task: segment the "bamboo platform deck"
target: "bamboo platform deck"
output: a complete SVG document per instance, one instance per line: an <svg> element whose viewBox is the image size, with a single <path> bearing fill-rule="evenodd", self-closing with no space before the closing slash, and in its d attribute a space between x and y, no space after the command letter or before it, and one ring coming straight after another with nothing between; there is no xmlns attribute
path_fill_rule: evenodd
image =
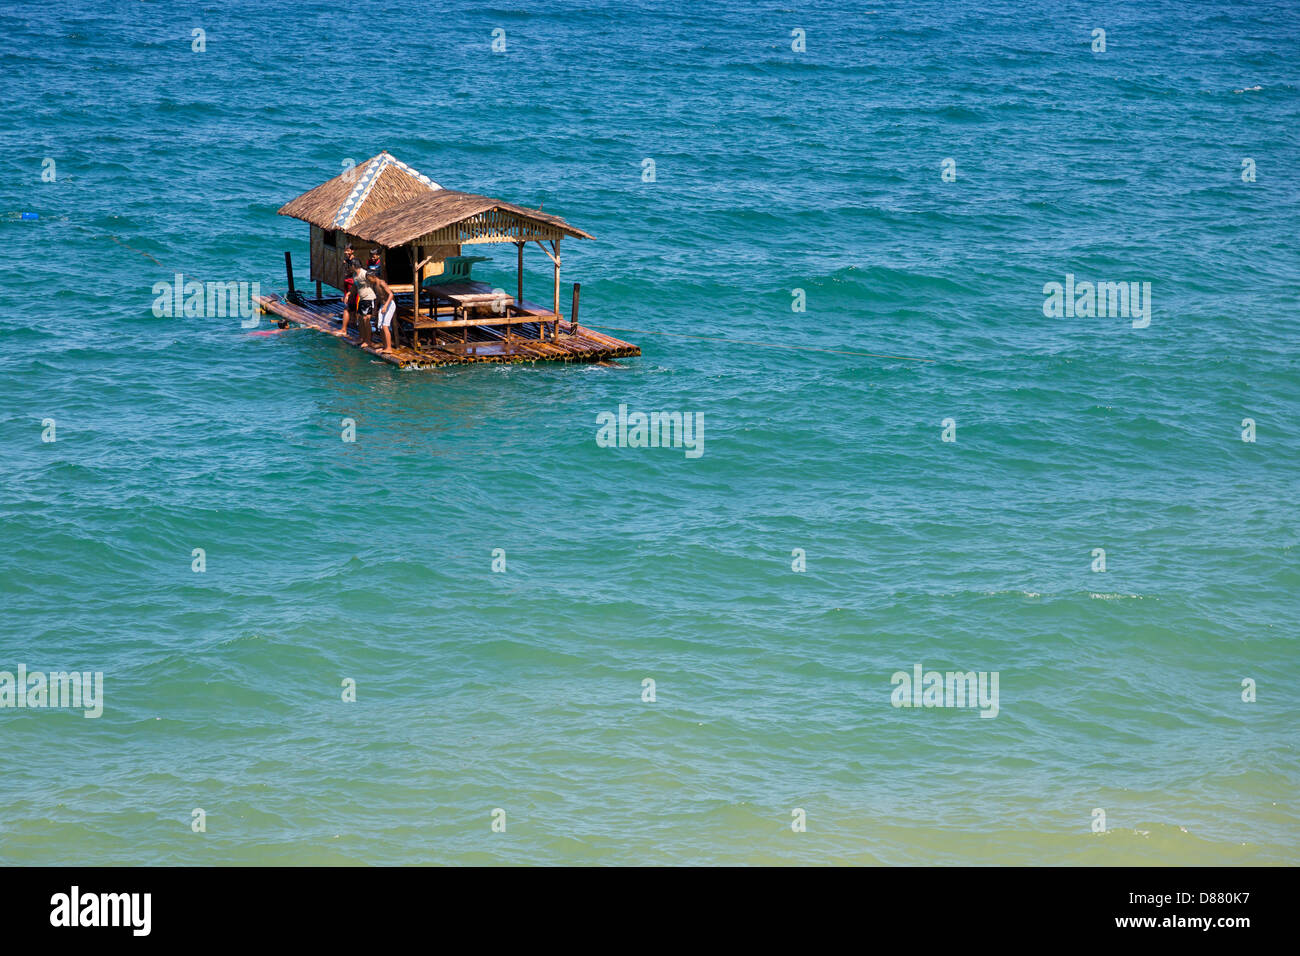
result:
<svg viewBox="0 0 1300 956"><path fill-rule="evenodd" d="M424 340L417 348L407 344L398 345L395 339L392 353L382 353L382 333L376 333L370 344L362 343L355 325L346 338L338 336L343 308L342 297L305 298L304 305L296 305L276 295L254 297L264 310L302 326L326 333L375 357L404 368L428 368L479 363L519 363L545 361L574 362L597 362L640 355L639 347L585 327L574 330L569 322L560 320L558 339L551 340L549 332L553 322L546 320L547 338L541 341L541 322L515 324L509 328L509 338L501 328L485 325L456 329L454 338L468 340L454 341L448 330L438 336L436 344ZM412 295L396 295L397 313L393 323L396 332L403 319L410 320ZM541 316L553 316L551 310L523 301L520 308Z"/></svg>

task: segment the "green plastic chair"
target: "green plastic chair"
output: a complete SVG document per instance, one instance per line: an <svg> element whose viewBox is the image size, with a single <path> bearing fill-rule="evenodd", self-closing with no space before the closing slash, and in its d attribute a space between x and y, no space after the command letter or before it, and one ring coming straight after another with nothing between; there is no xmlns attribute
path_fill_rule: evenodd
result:
<svg viewBox="0 0 1300 956"><path fill-rule="evenodd" d="M471 280L471 270L474 263L478 262L489 261L489 257L475 256L454 256L443 259L444 269L442 274L428 277L423 280L422 287L428 287L451 283L466 282Z"/></svg>

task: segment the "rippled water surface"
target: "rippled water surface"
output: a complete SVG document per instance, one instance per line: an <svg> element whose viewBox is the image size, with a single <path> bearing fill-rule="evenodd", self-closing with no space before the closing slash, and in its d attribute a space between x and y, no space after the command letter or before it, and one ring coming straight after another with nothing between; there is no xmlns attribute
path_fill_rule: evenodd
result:
<svg viewBox="0 0 1300 956"><path fill-rule="evenodd" d="M9 107L0 112L0 204L10 272L0 284L0 669L103 671L105 712L1 709L0 861L54 863L1298 863L1296 467L1300 412L1296 351L1300 18L1293 3L985 3L767 4L441 4L418 16L390 5L231 3L32 4L0 10ZM564 279L583 282L583 318L643 347L619 366L525 366L400 372L310 330L252 337L233 320L154 318L152 286L178 273L283 287L283 250L306 272L307 226L274 214L281 203L385 148L446 186L544 206L598 237L564 244ZM999 673L999 711L891 707L891 674L924 669ZM700 415L705 451L598 447L595 416L619 408ZM1151 319L1044 316L1045 282L1085 279L1151 283ZM504 245L475 274L509 288L515 251ZM528 288L548 288L550 262L531 250Z"/></svg>

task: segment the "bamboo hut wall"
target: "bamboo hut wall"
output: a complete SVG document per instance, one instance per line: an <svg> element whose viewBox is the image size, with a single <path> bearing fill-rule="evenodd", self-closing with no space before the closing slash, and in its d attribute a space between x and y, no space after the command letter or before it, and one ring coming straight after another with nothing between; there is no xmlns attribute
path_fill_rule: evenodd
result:
<svg viewBox="0 0 1300 956"><path fill-rule="evenodd" d="M325 244L324 230L314 224L310 229L310 278L341 290L342 274L342 247L332 247ZM345 242L340 234L336 234L339 242Z"/></svg>
<svg viewBox="0 0 1300 956"><path fill-rule="evenodd" d="M372 248L379 249L383 263L385 249L372 243L357 239L341 231L335 231L336 245L330 246L325 243L325 230L315 225L311 226L310 247L311 279L323 282L337 290L342 290L345 273L343 262L344 251L349 243L353 246L356 258L365 264Z"/></svg>

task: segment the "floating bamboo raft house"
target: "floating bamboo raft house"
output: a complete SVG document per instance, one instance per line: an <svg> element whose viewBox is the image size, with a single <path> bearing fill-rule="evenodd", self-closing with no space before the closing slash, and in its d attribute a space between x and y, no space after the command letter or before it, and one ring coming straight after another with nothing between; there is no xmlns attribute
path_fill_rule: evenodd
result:
<svg viewBox="0 0 1300 956"><path fill-rule="evenodd" d="M398 309L392 323L393 351L382 352L382 334L355 320L344 341L401 367L428 367L479 362L596 361L640 355L639 347L578 325L579 285L574 282L569 320L560 313L560 243L564 237L595 238L556 216L488 197L446 189L385 151L285 204L278 213L310 223L310 279L316 283L314 299L296 289L291 254L285 251L288 294L258 297L261 308L297 324L338 335L344 306L344 249L350 244L363 264L373 249L379 251L381 275L393 291ZM463 247L489 243L514 243L517 248L518 283L514 295L469 278L473 263L481 258L462 255ZM524 300L524 251L533 242L552 260L554 279L550 304L540 305ZM323 295L323 286L331 287L339 294Z"/></svg>

